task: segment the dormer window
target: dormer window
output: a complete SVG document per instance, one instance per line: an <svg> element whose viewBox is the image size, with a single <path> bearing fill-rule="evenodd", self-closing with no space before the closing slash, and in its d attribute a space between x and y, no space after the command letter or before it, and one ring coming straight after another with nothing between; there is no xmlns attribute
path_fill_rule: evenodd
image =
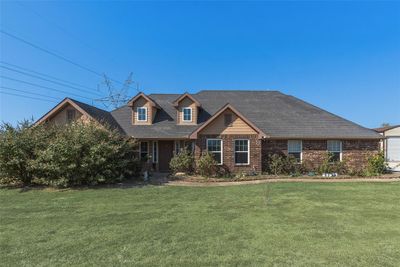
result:
<svg viewBox="0 0 400 267"><path fill-rule="evenodd" d="M185 122L191 122L192 120L192 108L188 107L186 107L182 109L182 114L184 123Z"/></svg>
<svg viewBox="0 0 400 267"><path fill-rule="evenodd" d="M147 107L138 107L137 110L137 121L147 121Z"/></svg>

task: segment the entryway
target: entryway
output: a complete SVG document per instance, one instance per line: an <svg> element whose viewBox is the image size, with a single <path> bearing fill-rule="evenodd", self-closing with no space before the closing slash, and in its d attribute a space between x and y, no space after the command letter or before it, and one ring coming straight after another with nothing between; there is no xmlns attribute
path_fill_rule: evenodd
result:
<svg viewBox="0 0 400 267"><path fill-rule="evenodd" d="M162 172L169 172L169 165L170 161L173 156L174 142L172 141L158 141L159 157L159 171Z"/></svg>

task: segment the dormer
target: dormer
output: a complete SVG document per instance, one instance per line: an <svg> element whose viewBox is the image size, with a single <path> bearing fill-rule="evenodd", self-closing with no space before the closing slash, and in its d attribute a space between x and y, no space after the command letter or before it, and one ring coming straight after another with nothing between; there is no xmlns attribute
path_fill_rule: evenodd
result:
<svg viewBox="0 0 400 267"><path fill-rule="evenodd" d="M192 125L197 124L199 110L201 106L199 102L192 96L188 93L185 93L173 102L174 107L177 109L177 118L176 120L178 125Z"/></svg>
<svg viewBox="0 0 400 267"><path fill-rule="evenodd" d="M134 97L128 102L128 106L130 106L132 110L132 124L135 125L151 125L153 122L158 108L159 110L160 108L152 99L141 92Z"/></svg>

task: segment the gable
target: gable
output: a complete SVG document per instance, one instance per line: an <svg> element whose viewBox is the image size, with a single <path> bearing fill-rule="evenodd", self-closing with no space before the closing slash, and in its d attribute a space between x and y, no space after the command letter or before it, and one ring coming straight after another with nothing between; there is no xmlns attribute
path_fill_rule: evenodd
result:
<svg viewBox="0 0 400 267"><path fill-rule="evenodd" d="M385 136L400 136L400 126L396 127L395 127L388 130L384 132Z"/></svg>
<svg viewBox="0 0 400 267"><path fill-rule="evenodd" d="M54 113L48 118L45 120L48 122L53 123L57 125L62 125L67 123L68 121L68 119L67 114L69 110L74 110L75 112L75 120L79 120L86 119L88 118L81 113L81 112L71 105L71 104L68 103Z"/></svg>
<svg viewBox="0 0 400 267"><path fill-rule="evenodd" d="M156 113L156 109L149 100L142 96L139 96L132 104L132 124L148 125L153 123L152 122ZM140 107L146 107L147 109L147 121L138 121L137 118L138 114L137 113L137 108Z"/></svg>
<svg viewBox="0 0 400 267"><path fill-rule="evenodd" d="M198 107L196 103L190 98L188 97L184 97L183 99L178 102L180 103L176 106L177 110L177 113L176 118L177 124L184 125L190 125L197 124L198 116ZM183 108L187 108L185 107L191 108L192 112L192 120L191 122L187 122L183 121Z"/></svg>
<svg viewBox="0 0 400 267"><path fill-rule="evenodd" d="M230 109L227 109L219 115L203 129L197 134L206 135L212 135L231 134L235 135L250 134L258 134L251 126ZM230 126L225 125L225 115L232 116L232 122Z"/></svg>
<svg viewBox="0 0 400 267"><path fill-rule="evenodd" d="M199 107L201 106L200 102L197 101L193 96L188 93L185 93L179 97L174 101L173 100L173 105L176 107L181 104L181 102L188 99L192 102L197 106Z"/></svg>

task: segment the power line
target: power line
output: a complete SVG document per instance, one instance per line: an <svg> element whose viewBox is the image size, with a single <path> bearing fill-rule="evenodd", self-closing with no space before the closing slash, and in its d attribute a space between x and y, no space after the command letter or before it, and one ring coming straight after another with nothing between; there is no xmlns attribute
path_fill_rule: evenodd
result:
<svg viewBox="0 0 400 267"><path fill-rule="evenodd" d="M45 77L62 82L67 84L71 84L71 85L80 87L85 88L90 90L94 90L98 91L98 89L91 88L87 86L76 83L62 79L46 74L35 71L27 68L23 67L10 63L0 60L0 63L6 65L22 70L29 72Z"/></svg>
<svg viewBox="0 0 400 267"><path fill-rule="evenodd" d="M4 66L0 66L2 68L15 72L28 76L43 80L49 82L51 82L55 84L69 88L76 90L82 91L87 93L94 94L98 96L102 96L100 94L90 91L78 88L78 87L71 86L66 84L54 81L44 78L43 78L39 76L30 74L26 72L21 71L11 68Z"/></svg>
<svg viewBox="0 0 400 267"><path fill-rule="evenodd" d="M28 82L17 79L16 79L2 75L0 75L0 78L6 79L22 83L41 88L54 91L60 92L68 95L68 94L83 98L91 100L93 99L87 97L65 91L49 87Z"/></svg>
<svg viewBox="0 0 400 267"><path fill-rule="evenodd" d="M5 86L0 86L0 88L7 89L5 90L10 90L20 92L34 95L43 97L50 98L57 100L61 101L60 100L60 98L58 98L50 96L37 93L27 91L18 89L12 88Z"/></svg>
<svg viewBox="0 0 400 267"><path fill-rule="evenodd" d="M25 98L37 100L49 102L59 103L56 101L45 99L33 97L17 94L1 91L0 92L2 94L11 95Z"/></svg>
<svg viewBox="0 0 400 267"><path fill-rule="evenodd" d="M63 27L59 24L45 16L45 15L30 7L21 1L16 1L19 5L30 11L30 12L34 14L43 21L47 23L48 25L52 26L67 35L72 39L78 42L87 48L91 51L95 50L97 51L99 55L108 57L108 59L115 63L118 61L114 59L116 58L111 57L108 55L99 50L77 36L77 35Z"/></svg>
<svg viewBox="0 0 400 267"><path fill-rule="evenodd" d="M73 61L63 56L49 50L45 48L43 48L35 44L20 37L14 35L8 32L1 29L0 28L0 32L12 38L28 45L34 48L51 55L57 58L69 63L73 65L103 78L103 74L100 73L87 67ZM125 84L117 80L109 78L114 82L119 83L119 84L123 85Z"/></svg>

